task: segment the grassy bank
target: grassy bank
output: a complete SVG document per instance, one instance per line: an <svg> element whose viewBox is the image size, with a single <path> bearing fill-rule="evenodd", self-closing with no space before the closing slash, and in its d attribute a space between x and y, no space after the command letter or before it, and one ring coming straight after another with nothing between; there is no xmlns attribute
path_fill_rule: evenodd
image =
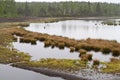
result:
<svg viewBox="0 0 120 80"><path fill-rule="evenodd" d="M14 41L14 37L9 33L4 30L4 28L1 28L0 31L0 63L5 63L3 64L10 63L18 62L25 61L29 61L31 57L29 55L22 52L19 52L13 49L12 50L12 46L11 42Z"/></svg>
<svg viewBox="0 0 120 80"><path fill-rule="evenodd" d="M33 67L40 68L38 67L45 68L61 71L70 72L72 72L77 71L81 69L81 68L85 68L86 67L86 63L82 61L78 60L63 59L42 59L39 61L24 62L18 63L11 65L17 67L17 66L20 67Z"/></svg>
<svg viewBox="0 0 120 80"><path fill-rule="evenodd" d="M111 73L120 73L120 60L117 60L113 61L110 62L106 63L105 62L106 68L104 68L103 67L102 72Z"/></svg>

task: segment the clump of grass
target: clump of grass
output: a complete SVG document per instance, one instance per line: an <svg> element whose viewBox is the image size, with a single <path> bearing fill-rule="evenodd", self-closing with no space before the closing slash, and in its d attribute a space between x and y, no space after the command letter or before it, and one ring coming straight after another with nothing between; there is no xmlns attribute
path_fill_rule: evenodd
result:
<svg viewBox="0 0 120 80"><path fill-rule="evenodd" d="M74 52L75 50L75 48L74 47L70 47L70 52Z"/></svg>
<svg viewBox="0 0 120 80"><path fill-rule="evenodd" d="M44 47L48 47L51 46L51 41L50 40L46 40L45 42L44 40Z"/></svg>
<svg viewBox="0 0 120 80"><path fill-rule="evenodd" d="M40 37L39 40L41 41L45 41L46 40L45 37Z"/></svg>
<svg viewBox="0 0 120 80"><path fill-rule="evenodd" d="M36 44L37 39L36 41L36 39L28 38L20 38L20 42L23 43L27 43Z"/></svg>
<svg viewBox="0 0 120 80"><path fill-rule="evenodd" d="M90 54L86 54L88 60L91 61L92 59L92 57L93 55L89 53Z"/></svg>
<svg viewBox="0 0 120 80"><path fill-rule="evenodd" d="M79 52L80 53L79 57L81 57L81 56L86 54L88 52L86 50L82 49L80 49Z"/></svg>
<svg viewBox="0 0 120 80"><path fill-rule="evenodd" d="M101 50L100 47L96 46L92 49L97 52Z"/></svg>
<svg viewBox="0 0 120 80"><path fill-rule="evenodd" d="M55 42L52 42L51 44L51 48L54 48L55 46Z"/></svg>
<svg viewBox="0 0 120 80"><path fill-rule="evenodd" d="M79 51L81 49L81 45L79 44L78 43L75 47L75 51Z"/></svg>
<svg viewBox="0 0 120 80"><path fill-rule="evenodd" d="M93 65L99 65L100 63L100 61L96 59L94 60L93 61Z"/></svg>
<svg viewBox="0 0 120 80"><path fill-rule="evenodd" d="M120 50L119 49L115 49L112 51L112 55L115 56L115 57L120 55Z"/></svg>
<svg viewBox="0 0 120 80"><path fill-rule="evenodd" d="M103 49L102 47L102 52L105 53L110 53L111 51L111 49L106 47L104 47Z"/></svg>
<svg viewBox="0 0 120 80"><path fill-rule="evenodd" d="M8 28L10 29L5 29L3 30L11 34L15 34L17 33L21 35L23 39L24 38L29 38L35 40L33 39L37 40L44 41L47 47L47 45L54 47L55 46L63 49L65 47L69 47L67 48L74 47L75 49L75 51L79 52L80 49L84 49L88 51L92 50L96 51L100 51L106 53L113 52L115 53L114 49L120 49L120 43L108 40L96 39L90 39L90 38L86 40L80 40L70 39L65 37L52 35L45 34L39 33L34 32L26 31L20 28ZM53 41L54 43L54 44L52 43Z"/></svg>
<svg viewBox="0 0 120 80"><path fill-rule="evenodd" d="M87 62L88 60L87 55L85 54L83 55L81 55L81 61L83 61Z"/></svg>
<svg viewBox="0 0 120 80"><path fill-rule="evenodd" d="M81 46L81 48L86 50L89 51L93 50L93 46L90 45L86 43L82 43Z"/></svg>
<svg viewBox="0 0 120 80"><path fill-rule="evenodd" d="M64 42L60 42L59 41L58 46L60 49L64 49L65 45L65 43Z"/></svg>
<svg viewBox="0 0 120 80"><path fill-rule="evenodd" d="M21 36L23 36L27 34L21 31L15 31L11 33L14 35Z"/></svg>

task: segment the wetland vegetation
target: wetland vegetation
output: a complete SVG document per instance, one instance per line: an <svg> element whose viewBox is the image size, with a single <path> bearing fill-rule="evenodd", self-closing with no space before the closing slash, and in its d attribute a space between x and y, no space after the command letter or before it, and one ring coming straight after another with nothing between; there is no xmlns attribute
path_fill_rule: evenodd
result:
<svg viewBox="0 0 120 80"><path fill-rule="evenodd" d="M0 3L0 64L11 64L11 66L25 69L32 70L37 72L41 72L40 68L44 70L44 69L53 70L59 72L57 73L62 72L73 74L72 76L74 76L81 70L87 69L94 70L99 70L100 68L100 72L104 74L105 73L119 74L120 72L120 39L118 35L119 35L120 20L120 6L118 2L118 4L112 3L107 3L93 2L95 3L87 2L52 2L54 3L46 2L15 2L15 0L1 0ZM57 48L64 51L66 48L69 49L70 54L66 54L68 55L77 53L79 54L77 59L69 58L71 59L67 59L61 58L63 59L54 58L48 57L50 58L41 58L38 60L32 60L32 56L28 53L20 51L16 49L15 50L13 43L16 42L27 44L30 44L36 46L38 42L40 42L44 44L44 48L48 48L51 47L52 49ZM106 55L110 55L112 56L111 61L106 62L102 62L101 60L93 58L94 54L90 53L93 51L96 55L98 53L96 52L101 52L104 56ZM85 31L86 35L81 36L84 32L80 31L80 29L82 30L86 29L88 31ZM53 33L57 31L58 30L62 30L62 35L58 32L58 34ZM103 32L104 37L99 34ZM41 31L32 31L37 29ZM95 34L96 36L90 34L89 33ZM74 32L81 32L80 34ZM112 39L108 37L113 36ZM108 30L113 32L107 32ZM68 34L72 34L74 35L66 35ZM54 23L52 25L52 22L56 22ZM61 23L62 27L59 25ZM58 29L56 31L54 28ZM71 23L76 23L74 24L70 24ZM75 37L73 36L77 36L77 38ZM42 72L44 73L46 70ZM33 25L33 27L30 26ZM93 30L95 29L96 31ZM68 31L70 30L71 32ZM100 37L95 37L98 36ZM19 36L19 41L18 39ZM57 79L60 80L62 79ZM73 29L73 33L72 32Z"/></svg>
<svg viewBox="0 0 120 80"><path fill-rule="evenodd" d="M82 67L82 68L87 66L86 61L92 60L92 54L86 54L88 50L89 51L93 50L96 51L100 51L106 54L112 52L113 56L119 56L120 54L120 43L119 43L115 41L106 40L98 39L91 39L89 38L85 40L79 40L71 39L66 37L51 35L40 33L27 31L22 28L12 27L8 28L1 28L1 33L2 35L1 37L1 43L3 43L2 41L8 42L9 43L14 40L16 40L14 35L20 36L20 42L35 44L37 40L44 42L45 46L50 47L50 46L53 47L53 46L62 49L65 47L69 47L71 51L71 47L73 52L74 51L80 52L80 54L81 60L67 60L61 59L62 60L56 59L43 59L39 61L30 61L30 56L27 54L4 48L5 49L1 48L2 49L1 53L6 53L11 54L5 56L4 61L0 61L4 63L9 62L7 63L14 62L21 62L22 63L15 63L14 66L19 66L17 65L21 66L38 67L42 67L58 69L62 69L61 65L65 66L63 68L65 71L67 67L69 71L70 70L76 70ZM107 69L108 70L104 69L103 68L103 72L112 72L110 71L109 70L109 66L113 64L113 62L110 62L105 64L108 66ZM93 62L94 65L98 65L101 63L97 60L93 60L94 64ZM4 55L1 54L1 60ZM6 38L2 38L2 36L3 36L6 36ZM10 40L8 41L2 40L3 39ZM3 33L4 31L5 35L3 35ZM58 62L60 62L59 66L58 63ZM6 35L10 35L9 37ZM12 55L13 56L9 56L11 55ZM17 61L16 59L17 56ZM20 61L25 61L23 62ZM22 59L21 57L22 55ZM63 60L63 62L61 61ZM8 38L10 39L7 39ZM119 61L118 62L119 64ZM57 64L54 64L55 63ZM67 64L69 65L66 65Z"/></svg>

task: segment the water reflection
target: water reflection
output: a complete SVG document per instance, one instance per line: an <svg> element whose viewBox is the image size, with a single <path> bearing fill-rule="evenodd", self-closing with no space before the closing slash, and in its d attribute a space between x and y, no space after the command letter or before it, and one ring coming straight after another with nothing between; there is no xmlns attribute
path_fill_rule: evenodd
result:
<svg viewBox="0 0 120 80"><path fill-rule="evenodd" d="M29 43L24 43L14 42L13 44L15 49L19 50L20 51L28 53L32 56L32 60L38 60L42 58L50 58L65 59L79 59L79 55L78 57L79 53L76 52L70 53L68 48L63 49L65 50L60 50L60 49L55 47L54 49L50 48L52 47L44 48L44 43L37 41L37 44L36 45L32 45Z"/></svg>
<svg viewBox="0 0 120 80"><path fill-rule="evenodd" d="M43 33L47 33L53 35L57 35L64 36L77 39L85 39L90 37L91 38L99 38L111 40L116 40L120 42L120 37L118 37L120 34L120 25L115 25L117 26L111 25L104 25L102 24L102 20L67 20L65 21L61 21L53 23L31 23L30 26L25 28L27 30L37 32ZM46 26L45 30L44 27L44 26Z"/></svg>
<svg viewBox="0 0 120 80"><path fill-rule="evenodd" d="M33 32L47 33L53 35L55 34L56 35L66 36L70 38L81 39L85 39L90 37L93 38L99 38L112 40L116 40L120 42L120 37L118 37L120 34L120 27L119 25L115 26L114 25L110 26L108 25L104 25L102 24L102 20L65 20L67 21L62 21L51 23L31 23L29 27L25 27L26 30L35 31ZM63 49L65 50L60 50L57 48L51 49L50 47L48 48L43 48L44 44L38 41L36 45L34 45L23 43L19 43L19 41L13 43L14 47L15 48L19 50L30 54L31 55L33 60L37 60L43 58L49 58L66 59L79 59L79 54L78 52L70 53L68 48ZM99 59L101 61L110 61L110 58L112 58L112 56L111 54L105 55L100 52L92 52L93 56L93 59Z"/></svg>
<svg viewBox="0 0 120 80"><path fill-rule="evenodd" d="M37 44L35 45L31 45L31 43L22 43L18 42L19 40L19 38L17 42L13 42L14 48L20 51L30 54L32 56L32 60L38 60L44 58L49 58L64 59L80 59L79 54L79 52L72 52L71 54L70 49L66 48L63 49L65 50L60 50L60 49L56 47L52 49L51 47L44 48L44 43L37 41ZM93 54L93 58L92 56L93 59L97 59L101 61L104 61L109 62L111 58L113 58L112 54L111 53L107 54L103 54L102 52L97 52L91 51L87 53Z"/></svg>

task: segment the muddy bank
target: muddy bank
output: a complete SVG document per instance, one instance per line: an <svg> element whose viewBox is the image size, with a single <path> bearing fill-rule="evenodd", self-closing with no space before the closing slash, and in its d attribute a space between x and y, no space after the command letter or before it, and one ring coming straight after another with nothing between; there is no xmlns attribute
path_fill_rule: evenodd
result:
<svg viewBox="0 0 120 80"><path fill-rule="evenodd" d="M71 74L60 71L56 71L51 69L43 68L27 67L19 66L16 67L20 68L33 71L44 74L45 75L49 76L60 77L66 80L90 80L92 79L88 79L81 77Z"/></svg>

